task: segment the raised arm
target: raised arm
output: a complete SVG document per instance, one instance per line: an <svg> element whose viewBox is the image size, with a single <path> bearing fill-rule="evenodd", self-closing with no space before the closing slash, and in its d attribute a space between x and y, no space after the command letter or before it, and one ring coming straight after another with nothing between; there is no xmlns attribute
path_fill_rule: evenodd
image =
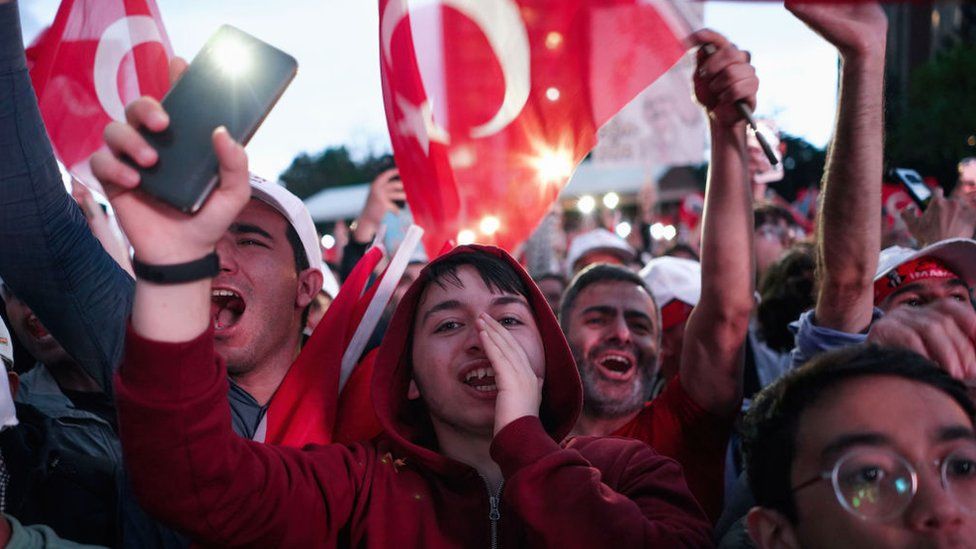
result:
<svg viewBox="0 0 976 549"><path fill-rule="evenodd" d="M231 427L225 366L215 353L211 313L211 279L161 285L138 278L125 355L117 380L116 398L123 451L136 495L150 513L207 545L306 546L332 539L348 521L367 457L336 445L311 453L254 443L235 436ZM158 101L142 97L127 108L127 118L134 124L111 123L106 129L106 143L115 154L104 151L93 156L92 169L105 188L139 262L159 266L185 263L210 255L250 197L246 154L224 129L215 130L212 141L220 166L220 183L201 210L189 217L138 191L139 173L118 158L124 155L145 167L154 163L158 156L135 128L141 126L160 132L169 122Z"/></svg>
<svg viewBox="0 0 976 549"><path fill-rule="evenodd" d="M806 24L838 49L842 64L838 114L826 166L823 187L817 251L820 286L815 312L817 326L857 334L870 326L873 308L872 285L881 245L881 209L883 109L883 79L887 22L883 11L878 4L857 3L830 5L786 2L787 8Z"/></svg>
<svg viewBox="0 0 976 549"><path fill-rule="evenodd" d="M107 391L111 390L112 373L121 356L126 318L131 307L133 281L104 250L90 230L80 210L65 190L42 120L26 66L16 2L0 2L0 243L0 275L18 297L24 301L82 368Z"/></svg>
<svg viewBox="0 0 976 549"><path fill-rule="evenodd" d="M692 37L700 44L709 44L715 48L710 55L705 47L699 49L695 85L696 96L708 113L712 146L703 219L701 252L702 290L700 300L688 320L680 363L680 377L684 390L701 406L712 413L727 416L738 410L742 393L742 350L754 301L754 264L751 198L747 168L745 122L734 104L742 99L754 109L758 82L753 68L749 65L747 53L740 51L719 34L711 31L700 31Z"/></svg>

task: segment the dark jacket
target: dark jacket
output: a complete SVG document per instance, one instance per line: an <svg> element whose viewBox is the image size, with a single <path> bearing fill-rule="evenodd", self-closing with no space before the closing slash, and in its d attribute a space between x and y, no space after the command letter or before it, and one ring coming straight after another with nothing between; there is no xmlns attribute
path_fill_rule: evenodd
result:
<svg viewBox="0 0 976 549"><path fill-rule="evenodd" d="M0 447L10 478L6 494L6 511L24 524L42 523L50 527L62 538L87 544L114 545L116 536L116 508L115 477L117 470L111 461L72 451L56 443L54 435L59 427L54 419L44 415L31 406L18 403L16 407L19 424L0 433Z"/></svg>

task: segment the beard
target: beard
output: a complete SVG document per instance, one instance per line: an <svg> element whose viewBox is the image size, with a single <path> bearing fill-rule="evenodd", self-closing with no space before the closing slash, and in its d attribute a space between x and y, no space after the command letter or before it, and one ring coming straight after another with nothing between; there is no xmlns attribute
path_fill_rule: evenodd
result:
<svg viewBox="0 0 976 549"><path fill-rule="evenodd" d="M579 371L584 391L583 413L589 417L601 419L613 419L628 415L641 409L651 396L657 371L658 355L647 356L633 345L615 345L603 344L593 348L588 356L583 356L582 350L571 344L571 349ZM616 382L603 377L594 359L602 353L610 349L631 351L636 358L637 373L631 380L624 382Z"/></svg>

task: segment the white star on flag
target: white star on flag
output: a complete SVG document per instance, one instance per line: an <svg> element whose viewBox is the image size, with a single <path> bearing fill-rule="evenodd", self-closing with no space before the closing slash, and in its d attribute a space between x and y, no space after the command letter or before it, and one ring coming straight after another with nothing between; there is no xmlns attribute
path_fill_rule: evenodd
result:
<svg viewBox="0 0 976 549"><path fill-rule="evenodd" d="M403 137L412 136L417 140L421 147L428 156L431 141L447 145L450 141L450 136L446 130L434 122L432 109L429 101L424 100L418 108L397 93L396 98L397 105L402 112L402 117L398 123L398 129Z"/></svg>

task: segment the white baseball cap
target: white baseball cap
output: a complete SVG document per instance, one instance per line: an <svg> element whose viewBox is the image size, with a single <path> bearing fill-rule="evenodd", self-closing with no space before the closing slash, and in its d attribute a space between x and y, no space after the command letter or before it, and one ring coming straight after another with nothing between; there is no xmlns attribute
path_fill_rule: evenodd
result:
<svg viewBox="0 0 976 549"><path fill-rule="evenodd" d="M251 173L250 178L250 184L252 191L252 197L262 201L277 210L290 224L295 230L301 242L310 267L319 271L323 276L323 281L327 276L323 265L318 236L308 209L302 201L283 186L264 179Z"/></svg>
<svg viewBox="0 0 976 549"><path fill-rule="evenodd" d="M692 306L697 305L701 294L701 267L699 262L683 258L667 256L651 259L639 273L651 291L653 297L659 308L664 306L676 299Z"/></svg>
<svg viewBox="0 0 976 549"><path fill-rule="evenodd" d="M931 257L940 261L954 273L960 277L970 288L976 286L976 240L964 238L953 238L940 241L918 250L896 246L888 247L880 253L878 265L874 278L875 282L903 264L924 257Z"/></svg>
<svg viewBox="0 0 976 549"><path fill-rule="evenodd" d="M636 256L634 249L625 241L614 233L602 228L598 228L576 236L572 241L567 252L566 269L568 276L572 277L575 273L575 264L587 254L599 251L613 254L617 256L625 263L633 260Z"/></svg>

